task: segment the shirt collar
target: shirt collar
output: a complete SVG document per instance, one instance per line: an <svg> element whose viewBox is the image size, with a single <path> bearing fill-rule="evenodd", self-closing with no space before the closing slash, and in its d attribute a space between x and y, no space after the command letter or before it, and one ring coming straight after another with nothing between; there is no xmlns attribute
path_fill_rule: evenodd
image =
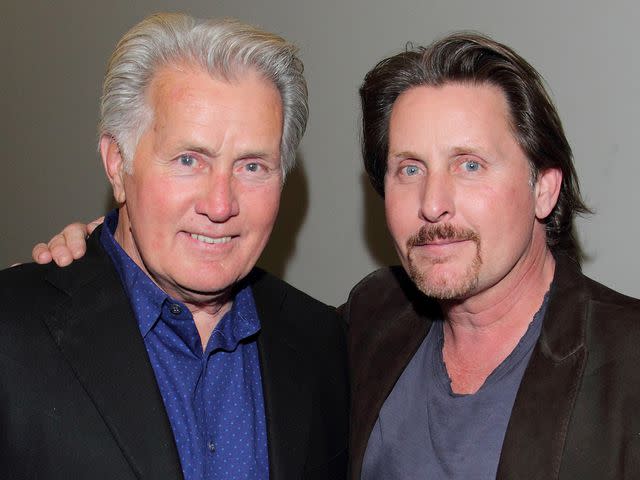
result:
<svg viewBox="0 0 640 480"><path fill-rule="evenodd" d="M115 231L118 224L118 210L113 210L105 216L104 226L101 232L100 240L105 250L110 257L119 275L132 307L143 337L147 335L157 321L160 316L163 303L167 300L173 303L180 303L173 300L151 280L147 274L134 262L114 238Z"/></svg>
<svg viewBox="0 0 640 480"><path fill-rule="evenodd" d="M260 329L260 323L250 286L243 286L236 295L230 311L226 313L215 328L211 338L207 347L207 351L212 351L219 349L226 351L231 351L235 350L240 342L256 334Z"/></svg>
<svg viewBox="0 0 640 480"><path fill-rule="evenodd" d="M142 336L145 337L152 329L162 314L163 304L178 304L185 312L189 311L183 303L173 299L155 284L151 279L129 256L113 237L118 223L118 210L113 210L106 215L100 238L101 243L111 259L119 275L136 317ZM246 282L241 282L230 311L225 314L214 330L207 346L207 351L214 351L219 349L232 352L240 342L256 334L260 329L260 323L251 288Z"/></svg>

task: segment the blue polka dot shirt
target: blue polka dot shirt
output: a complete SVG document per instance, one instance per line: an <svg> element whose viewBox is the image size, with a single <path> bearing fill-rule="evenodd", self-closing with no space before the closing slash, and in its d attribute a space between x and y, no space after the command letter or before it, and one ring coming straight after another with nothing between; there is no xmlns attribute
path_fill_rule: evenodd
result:
<svg viewBox="0 0 640 480"><path fill-rule="evenodd" d="M268 459L264 404L257 344L257 335L260 325L251 290L247 285L236 294L231 310L224 315L214 330L204 351L192 315L185 305L167 295L136 265L115 240L113 236L118 222L118 211L112 211L107 215L100 239L118 271L138 322L172 428L185 480L226 479L268 479Z"/></svg>

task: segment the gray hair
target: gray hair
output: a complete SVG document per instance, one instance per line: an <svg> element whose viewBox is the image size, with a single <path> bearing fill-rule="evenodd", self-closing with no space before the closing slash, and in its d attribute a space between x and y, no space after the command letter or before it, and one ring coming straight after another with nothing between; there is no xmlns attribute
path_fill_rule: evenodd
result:
<svg viewBox="0 0 640 480"><path fill-rule="evenodd" d="M184 14L172 13L160 13L149 16L129 30L120 40L109 61L103 87L99 136L110 135L118 144L125 163L125 170L131 173L134 153L139 140L153 119L153 112L146 100L146 92L156 72L163 66L184 63L199 67L213 75L229 80L243 68L253 68L274 84L280 93L284 115L281 145L281 163L284 176L294 166L296 150L305 131L308 115L308 97L302 62L297 56L297 48L280 37L233 19L197 19Z"/></svg>

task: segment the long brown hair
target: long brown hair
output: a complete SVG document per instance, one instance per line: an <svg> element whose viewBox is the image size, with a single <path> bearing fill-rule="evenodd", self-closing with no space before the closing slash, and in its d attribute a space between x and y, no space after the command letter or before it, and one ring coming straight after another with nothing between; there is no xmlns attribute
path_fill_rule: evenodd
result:
<svg viewBox="0 0 640 480"><path fill-rule="evenodd" d="M555 107L545 88L542 78L530 64L510 48L478 33L458 32L436 41L427 47L414 47L410 44L405 51L380 61L366 76L360 90L362 113L362 151L365 168L373 186L380 195L384 196L384 178L387 167L389 120L393 104L401 93L415 86L441 86L448 83L490 84L502 89L509 107L514 136L528 158L534 180L540 171L550 168L560 168L563 178L558 201L550 215L545 219L547 243L553 251L564 252L579 262L582 255L575 234L573 221L576 214L591 213L581 197L577 176L573 163L571 150Z"/></svg>

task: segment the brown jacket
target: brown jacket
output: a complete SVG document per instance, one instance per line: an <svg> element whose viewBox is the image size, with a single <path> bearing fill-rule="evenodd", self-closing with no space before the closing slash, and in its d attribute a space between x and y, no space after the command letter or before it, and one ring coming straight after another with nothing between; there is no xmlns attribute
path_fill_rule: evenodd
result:
<svg viewBox="0 0 640 480"><path fill-rule="evenodd" d="M515 402L505 437L497 474L499 480L550 479L640 479L640 301L620 294L584 276L572 261L559 257L541 334L524 375ZM375 271L354 288L343 311L349 323L349 341L352 396L351 400L350 479L359 479L367 441L382 405L402 372L429 330L432 320L440 315L437 303L419 294L400 266Z"/></svg>

